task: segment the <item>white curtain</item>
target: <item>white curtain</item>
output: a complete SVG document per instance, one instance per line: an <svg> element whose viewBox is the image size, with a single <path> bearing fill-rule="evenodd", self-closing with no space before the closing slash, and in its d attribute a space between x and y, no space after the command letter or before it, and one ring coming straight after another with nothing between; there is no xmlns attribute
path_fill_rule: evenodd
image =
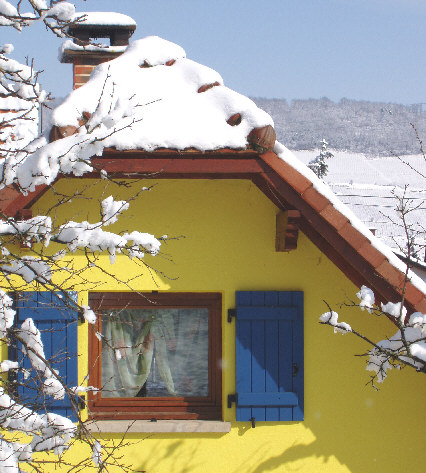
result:
<svg viewBox="0 0 426 473"><path fill-rule="evenodd" d="M182 395L199 396L208 395L208 309L124 309L119 311L110 311L102 316L103 347L102 354L102 373L103 397L157 397Z"/></svg>

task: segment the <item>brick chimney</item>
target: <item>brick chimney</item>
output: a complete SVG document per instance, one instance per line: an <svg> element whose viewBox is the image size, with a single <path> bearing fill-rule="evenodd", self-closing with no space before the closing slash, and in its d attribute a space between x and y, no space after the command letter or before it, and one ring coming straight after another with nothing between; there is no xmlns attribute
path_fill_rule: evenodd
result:
<svg viewBox="0 0 426 473"><path fill-rule="evenodd" d="M113 59L121 55L129 44L129 40L136 28L136 24L134 20L128 16L116 13L100 12L91 12L87 13L79 13L79 16L85 15L84 20L69 27L69 32L74 39L72 43L69 39L64 45L60 61L63 63L73 63L73 88L75 89L87 82L93 69L99 64ZM108 45L102 45L98 47L93 39L108 38L111 43Z"/></svg>

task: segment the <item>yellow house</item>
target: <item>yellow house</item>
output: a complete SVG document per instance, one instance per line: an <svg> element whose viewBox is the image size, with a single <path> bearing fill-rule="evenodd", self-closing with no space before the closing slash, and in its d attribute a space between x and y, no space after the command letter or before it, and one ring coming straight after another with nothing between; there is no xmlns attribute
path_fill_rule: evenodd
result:
<svg viewBox="0 0 426 473"><path fill-rule="evenodd" d="M131 264L119 254L111 267L106 254L99 255L98 263L116 279L96 268L74 283L80 303L90 306L98 315L95 327L83 321L78 324L78 381L103 390L89 393L82 411L89 429L100 442L119 441L125 433L126 444L120 452L126 464L149 473L260 473L264 472L343 473L424 473L424 378L408 368L390 375L378 392L371 388L362 356L370 347L352 335L341 337L319 323L319 316L328 310L353 299L361 284L372 288L378 301L398 301L405 286L405 304L409 312L426 311L424 285L413 279L404 286L404 270L390 251L376 240L318 179L275 140L272 120L247 99L226 88L217 73L185 58L182 48L154 37L134 43L130 53L120 55L132 30L131 24L99 25L89 22L74 32L82 37L111 36L111 47L98 50L66 43L62 60L73 62L75 90L53 116L52 141L59 141L74 133L104 107L106 117L119 109L109 84L117 91L121 83L140 86L143 120L109 136L102 154L91 159L92 171L79 178L60 177L52 186L40 186L26 195L7 196L3 208L7 215L44 215L53 210L58 223L71 218L96 222L99 217L99 199L115 189L116 197L132 203L114 225L116 231L146 230L155 235L165 235L159 255L145 255L145 265ZM395 333L396 327L385 317L375 318L353 307L339 309L354 328L377 341ZM73 462L89 455L77 442L64 457ZM77 268L86 264L86 254L76 251L72 264ZM63 195L74 198L57 206ZM58 272L58 285L67 277ZM114 187L114 181L126 182L125 186Z"/></svg>

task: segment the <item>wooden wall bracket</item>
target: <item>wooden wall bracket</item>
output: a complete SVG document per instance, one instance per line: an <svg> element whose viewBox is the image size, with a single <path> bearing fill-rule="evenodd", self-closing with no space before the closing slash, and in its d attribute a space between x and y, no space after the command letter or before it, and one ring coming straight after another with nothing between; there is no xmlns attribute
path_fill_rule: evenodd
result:
<svg viewBox="0 0 426 473"><path fill-rule="evenodd" d="M301 215L298 210L287 210L277 214L276 219L276 238L275 247L277 252L288 252L297 249L297 245L300 222Z"/></svg>

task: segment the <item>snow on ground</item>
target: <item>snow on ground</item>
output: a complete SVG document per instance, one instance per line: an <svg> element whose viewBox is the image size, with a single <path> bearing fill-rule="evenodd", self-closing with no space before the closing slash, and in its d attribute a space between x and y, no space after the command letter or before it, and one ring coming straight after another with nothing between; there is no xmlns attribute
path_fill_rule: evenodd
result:
<svg viewBox="0 0 426 473"><path fill-rule="evenodd" d="M404 185L408 185L406 195L411 201L410 207L420 207L408 215L408 222L416 227L422 234L418 236L418 245L425 245L424 224L426 220L426 197L425 178L420 175L426 176L426 164L422 155L414 155L398 157L392 156L376 158L354 153L330 150L335 156L327 161L328 173L324 179L338 198L350 208L356 216L384 242L394 249L405 244L406 238L404 230L400 225L401 221L396 209L398 202L397 196L401 196L404 191ZM302 162L306 164L320 153L318 149L311 151L292 151ZM419 257L424 260L424 247L420 252Z"/></svg>

